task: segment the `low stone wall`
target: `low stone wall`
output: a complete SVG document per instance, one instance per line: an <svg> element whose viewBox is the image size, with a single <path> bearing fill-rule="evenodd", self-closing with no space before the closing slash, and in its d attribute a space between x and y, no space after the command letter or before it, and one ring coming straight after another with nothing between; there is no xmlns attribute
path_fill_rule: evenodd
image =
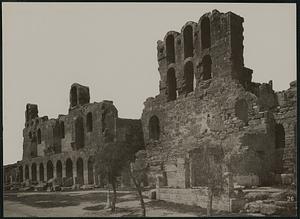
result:
<svg viewBox="0 0 300 219"><path fill-rule="evenodd" d="M203 208L207 208L207 188L197 188L183 189L161 188L157 188L156 191L157 194L156 197L158 200L162 200L177 203L191 205L199 206ZM221 210L226 211L230 211L230 200L228 196L226 198L226 195L223 195L219 197L213 197L213 209Z"/></svg>
<svg viewBox="0 0 300 219"><path fill-rule="evenodd" d="M245 176L239 175L241 176L234 176L233 178L234 182L235 182L240 185L245 186L258 186L260 182L259 179L260 178L256 175L243 175Z"/></svg>

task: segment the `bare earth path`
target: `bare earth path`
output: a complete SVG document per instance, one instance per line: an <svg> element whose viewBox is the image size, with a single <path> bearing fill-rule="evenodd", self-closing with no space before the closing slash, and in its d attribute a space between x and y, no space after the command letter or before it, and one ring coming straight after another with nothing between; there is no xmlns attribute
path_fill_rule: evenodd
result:
<svg viewBox="0 0 300 219"><path fill-rule="evenodd" d="M109 210L104 209L106 202L106 191L102 190L93 190L89 191L56 192L46 193L48 192L42 192L4 193L4 217L57 217L61 216L70 217L102 217L137 216L141 216L140 204L134 192L123 191L119 191L118 194L117 210L113 215ZM163 201L151 201L150 199L144 198L147 206L147 216L177 216L181 217L194 216L205 216L205 209L195 207L188 209L179 208L176 204L161 202Z"/></svg>

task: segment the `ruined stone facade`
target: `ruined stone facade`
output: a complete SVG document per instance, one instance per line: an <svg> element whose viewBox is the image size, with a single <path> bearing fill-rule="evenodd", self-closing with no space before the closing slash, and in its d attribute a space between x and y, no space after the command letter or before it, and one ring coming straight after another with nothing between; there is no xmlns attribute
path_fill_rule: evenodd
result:
<svg viewBox="0 0 300 219"><path fill-rule="evenodd" d="M133 137L142 144L139 145L143 148L143 138L140 120L123 119L118 117L118 112L112 101L105 100L101 102L90 103L90 96L88 87L77 84L72 84L70 92L70 105L68 115L59 115L57 119L50 119L46 116L38 117L38 106L33 104L27 104L25 116L26 120L23 132L23 156L22 161L18 162L19 178L21 182L28 180L35 182L45 182L53 178L57 178L62 180L62 185L83 184L101 184L100 179L95 173L95 155L98 147L102 145L104 136L110 141L119 141L123 142L127 141L128 136ZM141 148L135 148L134 152Z"/></svg>
<svg viewBox="0 0 300 219"><path fill-rule="evenodd" d="M163 40L157 41L157 57L160 77L159 86L159 95L146 99L142 117L142 122L147 158L150 168L148 180L153 187L159 181L160 187L183 188L193 188L207 185L207 177L204 173L205 167L200 163L204 148L212 148L223 163L224 171L232 173L234 182L244 185L268 185L283 181L290 183L294 180L296 161L296 81L292 82L288 91L275 92L272 87L272 82L259 84L252 82L252 70L244 66L243 51L243 18L231 12L223 13L213 9L212 13L205 13L197 23L189 21L183 26L180 32L168 31Z"/></svg>
<svg viewBox="0 0 300 219"><path fill-rule="evenodd" d="M73 84L70 93L70 106L68 115L61 115L56 119L50 119L46 116L39 118L37 105L30 104L26 105L26 121L24 130L23 159L18 163L19 177L21 181L28 179L39 181L45 181L53 177L61 177L62 181L81 184L99 183L99 179L94 173L94 161L93 156L100 145L104 134L115 139L125 139L129 132L144 143L147 155L146 160L149 166L148 181L150 187L157 186L160 191L157 195L158 199L175 200L185 203L193 203L206 196L207 177L204 173L206 167L200 163L207 148L217 160L223 164L224 171L233 177L233 182L243 185L269 185L277 183L295 183L296 161L296 110L297 88L296 81L291 82L289 90L278 92L273 91L272 82L264 83L252 82L252 70L244 66L243 51L243 18L231 12L224 13L214 10L210 13L204 14L197 23L189 21L182 28L180 32L170 31L165 35L164 40L157 41L157 56L160 78L158 95L145 100L141 120L118 119L118 112L111 101L105 101L98 103L90 103L89 88L78 84ZM228 200L228 196L222 196L215 205L222 205L223 198ZM196 192L200 197L190 197ZM176 187L187 190L175 191ZM227 205L219 207L226 210Z"/></svg>

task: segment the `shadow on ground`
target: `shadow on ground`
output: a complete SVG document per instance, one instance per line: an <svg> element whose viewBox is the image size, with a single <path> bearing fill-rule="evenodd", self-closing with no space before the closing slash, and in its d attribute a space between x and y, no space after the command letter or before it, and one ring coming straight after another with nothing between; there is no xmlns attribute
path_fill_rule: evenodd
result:
<svg viewBox="0 0 300 219"><path fill-rule="evenodd" d="M82 201L94 203L98 203L105 202L106 200L106 194L104 193L93 193L78 195L75 196L71 194L62 194L58 193L54 194L53 193L51 194L36 194L21 196L18 197L17 194L13 194L7 195L5 196L5 200L18 202L22 204L34 207L41 208L67 207L68 206L76 206L81 205ZM118 198L124 195L125 194L117 194ZM94 206L89 207L93 209Z"/></svg>

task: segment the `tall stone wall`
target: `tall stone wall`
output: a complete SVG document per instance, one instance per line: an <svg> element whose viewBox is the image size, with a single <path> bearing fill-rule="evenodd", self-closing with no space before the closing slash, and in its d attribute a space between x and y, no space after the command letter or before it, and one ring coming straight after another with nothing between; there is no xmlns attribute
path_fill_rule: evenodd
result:
<svg viewBox="0 0 300 219"><path fill-rule="evenodd" d="M151 97L146 100L142 116L142 122L148 162L150 166L149 181L153 187L159 178L159 185L177 188L185 188L192 187L196 184L202 185L201 182L193 182L199 178L194 174L203 174L200 167L196 169L199 164L195 164L198 158L194 158L193 150L208 147L217 148L216 153L223 154L223 160L224 170L232 172L235 179L243 179L252 178L259 179L259 185L265 185L272 184L280 160L277 146L278 138L276 126L278 122L278 109L287 110L282 104L277 102L278 96L272 88L272 82L259 84L252 82L252 70L244 67L243 56L243 18L230 12L224 14L215 10L202 16L198 23L188 22L182 27L181 34L170 30L166 35L163 41L158 41L158 59L160 78L160 93L155 98ZM291 153L286 153L281 173L288 171L288 165L295 167L295 163L289 162ZM291 116L289 121L296 123L295 113L296 107L293 101L289 106ZM295 99L295 86L287 93ZM287 148L295 148L295 144L286 145L285 151L291 151ZM285 141L290 142L292 135L288 135ZM209 55L209 62L206 61Z"/></svg>
<svg viewBox="0 0 300 219"><path fill-rule="evenodd" d="M59 115L57 119L48 119L48 116L38 117L38 106L33 104L28 104L26 108L26 122L23 131L23 159L18 165L19 172L22 172L20 180L45 181L56 177L61 178L63 182L69 182L72 177L73 183L86 184L101 184L101 180L98 175L95 175L95 155L99 147L101 147L104 141L111 141L129 143L132 148L132 154L144 147L141 120L135 120L118 118L118 112L112 101L105 100L101 102L89 103L90 99L89 88L76 83L71 86L70 93L70 102L69 113L66 115Z"/></svg>

